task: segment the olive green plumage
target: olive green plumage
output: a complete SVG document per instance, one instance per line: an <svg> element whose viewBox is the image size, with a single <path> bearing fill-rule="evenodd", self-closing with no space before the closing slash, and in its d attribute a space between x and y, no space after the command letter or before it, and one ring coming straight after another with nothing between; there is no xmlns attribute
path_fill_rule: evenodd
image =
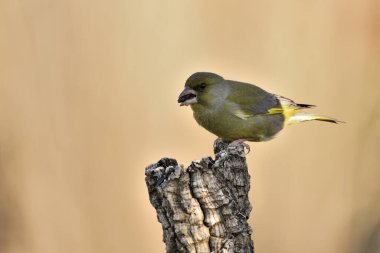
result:
<svg viewBox="0 0 380 253"><path fill-rule="evenodd" d="M209 131L221 138L227 141L241 140L256 141L256 142L268 140L272 138L287 124L309 120L317 120L328 121L336 123L336 120L311 114L306 114L300 111L301 109L311 107L310 105L300 104L296 104L292 100L272 94L254 85L230 80L226 80L217 74L206 72L198 72L190 76L186 82L184 91L180 95L178 101L182 105L190 105L193 111L194 117L199 124Z"/></svg>

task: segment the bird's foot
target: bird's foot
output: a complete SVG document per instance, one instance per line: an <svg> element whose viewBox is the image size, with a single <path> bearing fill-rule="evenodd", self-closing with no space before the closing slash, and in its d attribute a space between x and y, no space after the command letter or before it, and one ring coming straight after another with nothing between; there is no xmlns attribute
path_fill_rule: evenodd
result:
<svg viewBox="0 0 380 253"><path fill-rule="evenodd" d="M231 142L228 146L230 147L233 146L242 145L243 147L247 149L247 153L246 153L247 155L250 151L250 146L246 143L244 142L248 140L242 139L237 139L239 140L235 140Z"/></svg>

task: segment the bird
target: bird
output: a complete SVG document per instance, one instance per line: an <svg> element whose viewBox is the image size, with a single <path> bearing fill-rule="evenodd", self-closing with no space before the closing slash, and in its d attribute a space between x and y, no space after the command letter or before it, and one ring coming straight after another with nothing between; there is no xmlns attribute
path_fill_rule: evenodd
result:
<svg viewBox="0 0 380 253"><path fill-rule="evenodd" d="M227 142L231 145L241 144L248 149L249 153L250 148L246 141L255 142L261 142L273 139L285 126L301 122L314 120L335 123L343 122L336 119L306 112L303 110L314 107L314 105L297 103L292 100L282 96L270 93L255 85L248 83L224 79L223 77L217 74L209 72L196 72L187 79L184 89L179 95L178 102L182 106L190 106L193 112L193 116L198 124L210 132L216 135L220 139Z"/></svg>

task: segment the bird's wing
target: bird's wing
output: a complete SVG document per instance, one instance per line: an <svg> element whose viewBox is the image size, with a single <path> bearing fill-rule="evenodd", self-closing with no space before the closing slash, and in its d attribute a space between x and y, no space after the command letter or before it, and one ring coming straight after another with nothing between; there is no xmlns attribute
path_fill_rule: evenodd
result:
<svg viewBox="0 0 380 253"><path fill-rule="evenodd" d="M226 106L228 111L234 115L242 119L247 119L254 116L260 115L277 114L282 113L282 108L279 99L274 95L265 91L257 86L245 83L231 81L231 90L229 95L226 99Z"/></svg>

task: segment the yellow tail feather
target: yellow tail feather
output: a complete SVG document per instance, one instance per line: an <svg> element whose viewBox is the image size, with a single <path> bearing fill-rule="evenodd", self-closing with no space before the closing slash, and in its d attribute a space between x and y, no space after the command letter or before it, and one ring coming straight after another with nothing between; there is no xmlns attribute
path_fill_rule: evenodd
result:
<svg viewBox="0 0 380 253"><path fill-rule="evenodd" d="M288 125L290 125L295 123L299 123L299 122L315 120L328 122L335 123L343 123L343 122L333 118L326 117L308 113L298 112L293 113L288 119L284 112L286 123Z"/></svg>

